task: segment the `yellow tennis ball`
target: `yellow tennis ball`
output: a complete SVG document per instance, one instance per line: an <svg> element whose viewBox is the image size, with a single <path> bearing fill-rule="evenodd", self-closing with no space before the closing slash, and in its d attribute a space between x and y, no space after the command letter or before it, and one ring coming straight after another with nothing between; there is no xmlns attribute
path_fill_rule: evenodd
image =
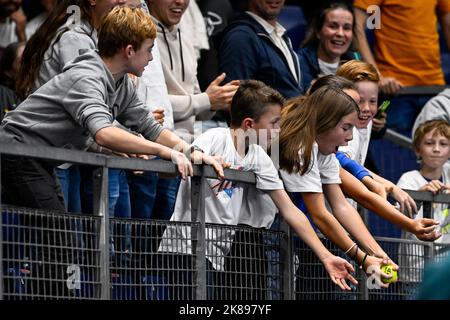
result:
<svg viewBox="0 0 450 320"><path fill-rule="evenodd" d="M397 281L397 271L393 269L393 266L391 265L384 265L380 267L381 271L388 275L392 275L392 277L390 278L382 278L382 282L385 283L392 283Z"/></svg>

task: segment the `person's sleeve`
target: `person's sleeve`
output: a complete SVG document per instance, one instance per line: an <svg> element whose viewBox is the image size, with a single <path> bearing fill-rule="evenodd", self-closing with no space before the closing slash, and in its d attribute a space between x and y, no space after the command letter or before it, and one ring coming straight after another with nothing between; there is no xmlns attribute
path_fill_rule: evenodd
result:
<svg viewBox="0 0 450 320"><path fill-rule="evenodd" d="M437 7L438 7L438 11L442 14L445 14L450 13L450 1L448 0L438 0Z"/></svg>
<svg viewBox="0 0 450 320"><path fill-rule="evenodd" d="M333 153L327 156L319 155L318 159L318 167L320 174L321 184L340 184L341 182L339 173L340 169L339 163Z"/></svg>
<svg viewBox="0 0 450 320"><path fill-rule="evenodd" d="M123 86L120 90L124 90L123 95L123 101L120 102L129 104L125 106L120 106L121 113L116 118L124 126L142 134L145 138L151 141L155 141L159 136L163 130L163 127L155 120L150 108L145 106L139 99L134 86L129 78L125 77Z"/></svg>
<svg viewBox="0 0 450 320"><path fill-rule="evenodd" d="M282 178L285 187L287 191L292 192L310 192L321 193L323 192L317 158L317 148L315 145L314 149L313 154L311 161L310 168L305 174L301 175L298 173L289 173L284 170L280 170L280 174Z"/></svg>
<svg viewBox="0 0 450 320"><path fill-rule="evenodd" d="M164 120L163 127L164 127L172 131L174 130L173 115L172 105L170 103L166 84L161 62L157 39L155 39L154 46L152 50L153 60L149 62L138 82L136 89L139 99L146 105L150 107L152 111L156 108L160 107L164 108Z"/></svg>
<svg viewBox="0 0 450 320"><path fill-rule="evenodd" d="M225 35L224 39L219 48L219 70L226 73L225 83L232 80L243 80L256 78L260 53L260 49L257 44L256 34L249 28L237 28L231 30Z"/></svg>
<svg viewBox="0 0 450 320"><path fill-rule="evenodd" d="M203 114L206 112L210 111L211 105L209 98L206 92L202 93L186 95L169 95L169 99L173 109L173 113L174 121L176 122L184 120L194 115ZM211 112L211 116L215 113Z"/></svg>
<svg viewBox="0 0 450 320"><path fill-rule="evenodd" d="M66 94L62 99L62 103L65 109L80 126L87 129L93 137L100 129L111 126L114 119L105 102L104 94L95 79L87 77L80 77L80 79L76 80L68 90Z"/></svg>
<svg viewBox="0 0 450 320"><path fill-rule="evenodd" d="M415 183L412 173L414 173L410 171L403 174L400 178L397 183L397 186L401 188L401 189L414 190L418 190L416 181Z"/></svg>
<svg viewBox="0 0 450 320"><path fill-rule="evenodd" d="M384 0L354 0L353 5L353 7L358 8L364 11L371 5L381 5Z"/></svg>
<svg viewBox="0 0 450 320"><path fill-rule="evenodd" d="M216 131L213 135L210 131L201 134L192 142L191 146L194 146L200 149L203 153L207 155L214 156L216 153L216 149L223 145L222 141L220 140L225 139L225 136L223 135L218 136ZM218 154L221 154L220 151L224 152L221 149Z"/></svg>
<svg viewBox="0 0 450 320"><path fill-rule="evenodd" d="M283 184L279 176L278 171L275 167L273 162L267 153L259 146L253 145L255 149L253 161L255 165L253 171L256 176L256 188L262 190L284 190Z"/></svg>
<svg viewBox="0 0 450 320"><path fill-rule="evenodd" d="M446 120L450 122L450 112L449 108L450 100L447 94L450 94L450 90L446 88L446 90L438 95L430 99L425 105L422 110L417 117L413 126L412 135L413 136L418 127L423 123L427 121L434 120Z"/></svg>
<svg viewBox="0 0 450 320"><path fill-rule="evenodd" d="M57 43L59 55L58 60L62 68L69 62L89 50L96 49L95 45L92 40L92 39L87 36L68 31L63 34L60 39Z"/></svg>
<svg viewBox="0 0 450 320"><path fill-rule="evenodd" d="M361 165L355 161L351 159L342 152L338 151L336 154L336 157L340 164L342 168L349 172L359 180L361 180L365 177L370 175L370 173Z"/></svg>

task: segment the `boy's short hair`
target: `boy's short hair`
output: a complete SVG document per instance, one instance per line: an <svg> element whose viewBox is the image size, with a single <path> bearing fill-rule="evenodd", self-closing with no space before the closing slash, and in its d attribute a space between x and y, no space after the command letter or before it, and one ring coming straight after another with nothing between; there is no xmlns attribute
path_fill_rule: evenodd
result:
<svg viewBox="0 0 450 320"><path fill-rule="evenodd" d="M339 67L336 72L336 76L341 76L354 82L365 81L369 81L379 83L380 79L380 76L376 68L372 65L368 63L362 61L356 60L350 60Z"/></svg>
<svg viewBox="0 0 450 320"><path fill-rule="evenodd" d="M445 120L430 120L432 121L427 121L421 124L417 129L414 134L413 140L413 144L414 150L419 150L420 144L423 139L425 135L434 130L435 130L434 135L439 134L445 137L450 140L450 124Z"/></svg>
<svg viewBox="0 0 450 320"><path fill-rule="evenodd" d="M99 54L103 57L112 57L121 49L129 45L133 46L134 50L139 50L143 42L147 39L154 39L156 36L156 27L150 16L145 13L141 8L131 8L123 6L117 6L102 18L98 31L98 44Z"/></svg>
<svg viewBox="0 0 450 320"><path fill-rule="evenodd" d="M266 112L266 108L271 104L277 104L281 106L285 103L285 98L276 90L257 80L241 80L239 87L234 96L231 103L231 127L239 127L245 118L251 118L257 122L262 115Z"/></svg>

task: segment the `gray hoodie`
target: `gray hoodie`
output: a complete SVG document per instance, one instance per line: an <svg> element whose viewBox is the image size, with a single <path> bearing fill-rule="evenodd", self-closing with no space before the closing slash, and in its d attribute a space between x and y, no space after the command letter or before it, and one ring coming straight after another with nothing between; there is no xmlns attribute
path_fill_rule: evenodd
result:
<svg viewBox="0 0 450 320"><path fill-rule="evenodd" d="M66 25L62 26L58 31L50 46L45 53L40 70L39 75L34 84L33 92L55 76L63 71L65 64L87 51L96 49L98 40L96 31L86 20L81 20L79 23L75 24L68 30L60 34L63 30L68 29ZM68 20L67 25L72 26L71 20Z"/></svg>
<svg viewBox="0 0 450 320"><path fill-rule="evenodd" d="M445 120L450 123L450 89L445 89L436 96L430 99L425 105L420 113L417 117L412 130L412 136L413 136L418 127L423 123L427 121L434 120Z"/></svg>
<svg viewBox="0 0 450 320"><path fill-rule="evenodd" d="M163 129L154 119L152 114L139 100L132 82L127 75L123 77L115 83L112 75L97 52L92 50L74 60L66 65L62 73L53 78L31 95L13 111L7 114L1 124L0 136L28 144L50 146L85 150L88 146L90 136L94 137L97 131L103 128L111 126L115 119L128 128L140 133L149 140L155 141Z"/></svg>

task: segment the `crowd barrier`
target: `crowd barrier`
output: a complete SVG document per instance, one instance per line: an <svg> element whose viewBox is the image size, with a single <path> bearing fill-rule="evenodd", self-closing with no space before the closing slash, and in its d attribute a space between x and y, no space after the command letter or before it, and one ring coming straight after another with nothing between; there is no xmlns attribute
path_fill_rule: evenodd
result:
<svg viewBox="0 0 450 320"><path fill-rule="evenodd" d="M424 263L447 256L450 245L387 238L377 238L384 249L396 262L414 257L419 264L400 266L399 280L388 289L377 288L372 279L355 265L356 274L359 284L350 292L344 292L331 282L317 258L282 220L278 231L236 226L205 224L202 179L216 176L210 166L195 166L192 181L192 222L180 222L108 218L107 188L108 168L116 168L175 173L175 167L171 162L128 159L53 148L39 148L1 143L0 154L13 154L57 161L88 164L98 167L94 174L95 208L93 215L75 214L14 207L1 204L0 237L1 270L0 275L0 299L69 299L156 300L204 299L213 300L315 300L319 299L366 300L394 300L413 299L416 288L422 282ZM423 202L424 212L431 212L432 202L450 203L450 196L416 192L409 192L417 200ZM227 179L255 184L253 173L228 170L224 171ZM323 239L325 245L333 252L346 258L330 241Z"/></svg>

